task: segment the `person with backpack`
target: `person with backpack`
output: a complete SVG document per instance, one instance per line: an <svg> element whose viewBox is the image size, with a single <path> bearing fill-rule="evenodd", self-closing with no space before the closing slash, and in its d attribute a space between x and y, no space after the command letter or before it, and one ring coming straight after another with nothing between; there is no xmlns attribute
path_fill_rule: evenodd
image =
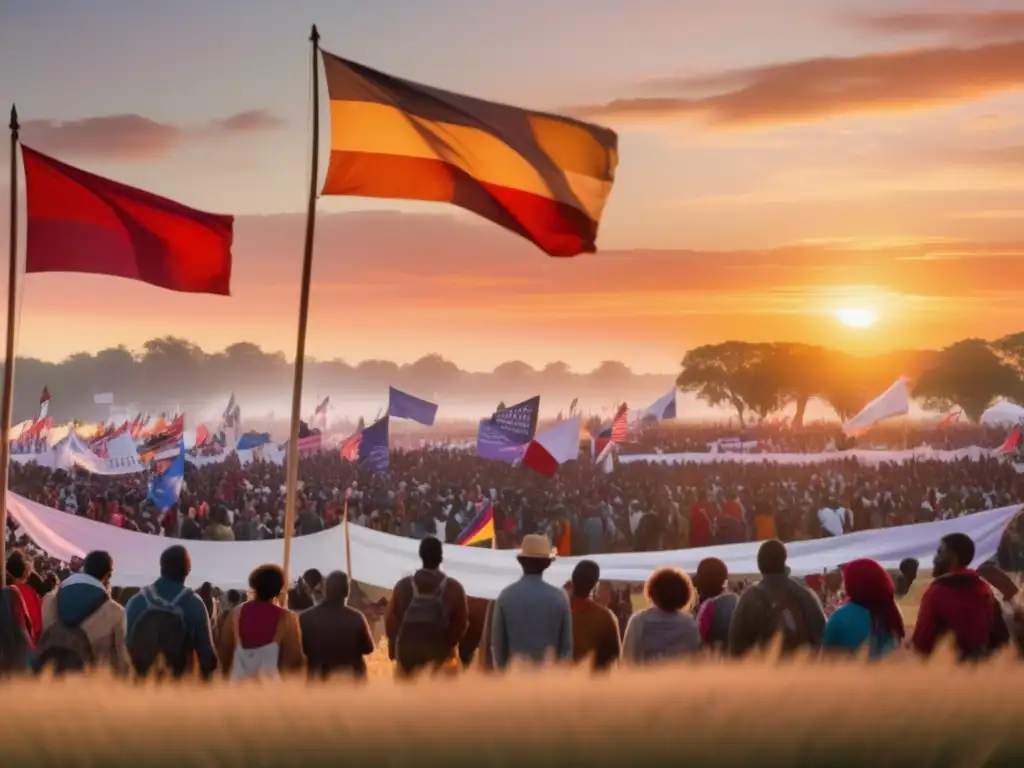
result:
<svg viewBox="0 0 1024 768"><path fill-rule="evenodd" d="M723 651L728 646L728 637L733 615L739 600L739 594L728 590L728 569L725 563L717 558L705 558L699 562L693 581L698 597L695 614L703 647L717 651Z"/></svg>
<svg viewBox="0 0 1024 768"><path fill-rule="evenodd" d="M157 659L161 657L172 677L179 678L195 669L198 661L198 672L207 680L217 668L218 662L212 639L210 618L202 599L184 584L192 568L188 551L182 545L174 545L163 551L160 560L161 576L152 584L144 588L127 602L126 611L128 653L136 674L143 677L156 668Z"/></svg>
<svg viewBox="0 0 1024 768"><path fill-rule="evenodd" d="M788 654L800 648L816 649L820 647L826 620L821 602L809 587L790 576L786 562L788 554L784 544L776 539L762 543L756 558L762 580L745 589L736 605L729 630L728 647L730 656L742 656L752 650L767 648L777 637L781 637L782 654Z"/></svg>
<svg viewBox="0 0 1024 768"><path fill-rule="evenodd" d="M440 569L443 559L442 542L434 537L427 537L420 542L419 551L422 567L411 576L399 580L395 585L386 609L385 624L389 656L396 664L400 675L407 676L423 669L459 669L458 648L468 626L468 605L465 590L458 581L445 575Z"/></svg>
<svg viewBox="0 0 1024 768"><path fill-rule="evenodd" d="M272 564L258 567L250 573L249 584L254 599L243 604L229 614L220 633L218 649L224 675L233 681L260 678L278 679L282 673L304 670L306 661L303 650L298 614L279 605L285 586L285 577L282 568Z"/></svg>
<svg viewBox="0 0 1024 768"><path fill-rule="evenodd" d="M126 673L130 667L126 643L126 621L124 608L111 597L109 584L113 573L113 559L106 551L94 551L87 555L81 572L70 576L58 588L44 599L42 607L41 633L33 661L33 669L38 672L48 668L58 674L89 669L95 666L108 666L120 675Z"/></svg>

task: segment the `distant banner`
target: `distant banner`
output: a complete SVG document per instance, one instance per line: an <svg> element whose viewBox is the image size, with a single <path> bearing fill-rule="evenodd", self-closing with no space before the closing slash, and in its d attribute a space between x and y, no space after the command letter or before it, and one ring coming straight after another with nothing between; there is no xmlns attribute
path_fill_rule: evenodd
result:
<svg viewBox="0 0 1024 768"><path fill-rule="evenodd" d="M146 467L137 452L134 442L128 434L124 433L106 443L106 457L99 456L76 435L72 434L70 439L56 451L66 451L68 461L76 466L93 474L102 475L122 475L142 472Z"/></svg>
<svg viewBox="0 0 1024 768"><path fill-rule="evenodd" d="M888 463L899 464L911 461L938 461L949 462L967 460L976 461L996 455L994 451L976 446L954 450L936 450L928 446L913 449L901 450L882 450L860 449L814 453L736 453L724 451L718 452L620 455L619 464L642 462L666 464L687 464L739 463L750 464L772 463L783 465L808 465L849 460L854 460L867 466L875 466Z"/></svg>

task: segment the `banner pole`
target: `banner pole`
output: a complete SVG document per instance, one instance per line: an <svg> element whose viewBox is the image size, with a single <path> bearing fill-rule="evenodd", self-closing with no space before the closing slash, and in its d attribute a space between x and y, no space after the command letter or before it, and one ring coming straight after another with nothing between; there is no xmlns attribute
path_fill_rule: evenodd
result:
<svg viewBox="0 0 1024 768"><path fill-rule="evenodd" d="M284 539L283 566L286 591L289 584L290 557L291 543L294 533L296 511L299 455L298 446L304 371L304 364L309 308L309 298L314 241L318 175L319 135L319 85L318 48L319 34L314 24L310 34L312 70L312 140L310 184L300 290L300 298L295 357L290 429L287 457L286 506L284 526Z"/></svg>
<svg viewBox="0 0 1024 768"><path fill-rule="evenodd" d="M6 587L6 571L7 511L10 453L10 435L12 418L15 353L15 333L17 301L17 251L18 213L17 160L20 128L16 106L12 104L10 116L10 206L9 261L7 295L7 321L3 379L3 398L0 404L0 496L2 500L0 507L0 587Z"/></svg>

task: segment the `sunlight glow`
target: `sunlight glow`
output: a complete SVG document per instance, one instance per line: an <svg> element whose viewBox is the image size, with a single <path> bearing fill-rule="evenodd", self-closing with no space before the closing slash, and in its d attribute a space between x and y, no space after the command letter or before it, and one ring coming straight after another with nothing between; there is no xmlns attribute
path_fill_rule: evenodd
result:
<svg viewBox="0 0 1024 768"><path fill-rule="evenodd" d="M856 329L865 329L874 325L877 320L876 314L871 310L864 308L851 308L841 308L836 312L836 316L840 322L848 327Z"/></svg>

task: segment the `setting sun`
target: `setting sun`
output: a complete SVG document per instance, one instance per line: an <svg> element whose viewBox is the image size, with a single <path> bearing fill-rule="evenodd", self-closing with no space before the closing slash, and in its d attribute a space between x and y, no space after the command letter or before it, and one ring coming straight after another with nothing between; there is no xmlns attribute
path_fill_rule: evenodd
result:
<svg viewBox="0 0 1024 768"><path fill-rule="evenodd" d="M858 329L864 329L872 326L877 322L877 316L873 311L863 308L842 308L835 313L840 322L848 327Z"/></svg>

